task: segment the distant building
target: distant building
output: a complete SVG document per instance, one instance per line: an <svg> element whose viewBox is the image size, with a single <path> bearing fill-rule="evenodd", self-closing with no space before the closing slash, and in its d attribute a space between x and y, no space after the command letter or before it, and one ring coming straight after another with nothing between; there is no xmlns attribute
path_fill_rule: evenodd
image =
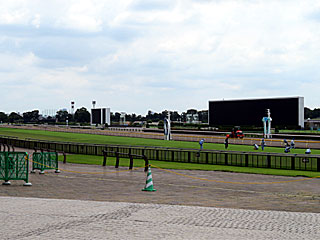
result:
<svg viewBox="0 0 320 240"><path fill-rule="evenodd" d="M104 124L108 124L110 126L111 123L110 118L110 108L95 108L91 109L91 124L94 125L98 124L99 125Z"/></svg>
<svg viewBox="0 0 320 240"><path fill-rule="evenodd" d="M125 126L129 125L128 124L126 121L126 113L125 112L121 112L120 117L120 125Z"/></svg>
<svg viewBox="0 0 320 240"><path fill-rule="evenodd" d="M197 111L198 110L192 109L188 110L187 109L186 118L186 123L189 123L196 124L200 123L199 119L199 115Z"/></svg>

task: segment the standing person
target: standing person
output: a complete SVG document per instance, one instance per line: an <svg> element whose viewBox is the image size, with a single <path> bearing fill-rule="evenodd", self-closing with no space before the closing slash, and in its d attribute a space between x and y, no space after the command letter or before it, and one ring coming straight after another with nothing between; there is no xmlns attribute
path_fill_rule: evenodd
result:
<svg viewBox="0 0 320 240"><path fill-rule="evenodd" d="M294 149L295 149L295 146L294 137L291 141L291 148Z"/></svg>
<svg viewBox="0 0 320 240"><path fill-rule="evenodd" d="M264 138L262 138L261 143L261 148L263 152L264 150L265 145L266 146Z"/></svg>
<svg viewBox="0 0 320 240"><path fill-rule="evenodd" d="M199 142L200 146L200 150L204 149L203 148L204 139L201 139Z"/></svg>
<svg viewBox="0 0 320 240"><path fill-rule="evenodd" d="M228 141L228 137L227 137L224 142L225 146L225 149L229 148L228 147L228 143L229 145Z"/></svg>
<svg viewBox="0 0 320 240"><path fill-rule="evenodd" d="M285 147L288 147L289 145L286 139L283 140L283 141L285 145Z"/></svg>

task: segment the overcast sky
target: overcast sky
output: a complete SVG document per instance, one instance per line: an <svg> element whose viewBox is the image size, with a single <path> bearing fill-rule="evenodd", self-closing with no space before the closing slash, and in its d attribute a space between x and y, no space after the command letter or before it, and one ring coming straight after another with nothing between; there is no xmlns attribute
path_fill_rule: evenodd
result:
<svg viewBox="0 0 320 240"><path fill-rule="evenodd" d="M96 107L110 107L112 111L124 111L130 113L146 114L149 109L158 112L165 110L177 110L181 112L191 108L208 109L208 100L303 96L305 100L305 106L312 108L320 107L320 2L316 0L138 0L50 0L0 0L0 110L5 112L53 109L70 108L70 102L75 100L76 108L85 107L90 108L92 100L98 101Z"/></svg>

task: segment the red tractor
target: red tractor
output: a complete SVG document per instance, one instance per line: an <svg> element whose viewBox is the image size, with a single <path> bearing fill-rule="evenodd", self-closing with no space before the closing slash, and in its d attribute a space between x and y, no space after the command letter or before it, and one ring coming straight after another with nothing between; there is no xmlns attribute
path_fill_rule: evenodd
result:
<svg viewBox="0 0 320 240"><path fill-rule="evenodd" d="M240 130L232 130L232 131L231 133L226 135L227 138L238 138L242 139L244 136L243 132Z"/></svg>

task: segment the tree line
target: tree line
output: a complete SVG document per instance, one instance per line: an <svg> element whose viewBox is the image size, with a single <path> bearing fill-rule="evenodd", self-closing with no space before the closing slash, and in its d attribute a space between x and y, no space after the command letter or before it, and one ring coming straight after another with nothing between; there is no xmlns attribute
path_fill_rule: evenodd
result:
<svg viewBox="0 0 320 240"><path fill-rule="evenodd" d="M313 119L320 118L320 108L316 108L313 110L310 109L306 107L304 109L304 118L306 119L310 119L308 118Z"/></svg>
<svg viewBox="0 0 320 240"><path fill-rule="evenodd" d="M55 116L44 116L39 113L39 110L28 111L21 114L16 112L12 112L9 114L3 113L5 112L0 112L0 123L61 123L65 124L67 122L72 123L89 124L91 115L89 111L84 107L80 107L82 108L77 109L75 113L71 114L66 110L58 110ZM190 116L197 116L197 123L208 123L208 110L197 111L196 109L190 109L180 114L176 111L171 111L170 117L172 121L177 122L185 123L189 121ZM135 114L135 113L125 115L126 121L131 123L138 122L147 122L149 123L163 121L168 115L168 111L163 111L159 113L149 110L145 116ZM320 108L316 108L312 110L306 107L304 109L304 115L305 119L315 119L320 118ZM117 112L111 112L111 123L119 123L120 119L121 113Z"/></svg>
<svg viewBox="0 0 320 240"><path fill-rule="evenodd" d="M44 116L39 113L39 110L28 111L21 114L16 112L12 112L9 114L3 113L5 112L0 112L0 123L53 123L61 123L65 124L67 122L70 124L75 123L86 124L90 124L91 115L89 111L84 107L80 107L82 108L77 109L75 113L71 114L66 110L61 110L57 111L55 116ZM198 111L195 109L190 109L180 114L176 111L170 111L170 117L171 121L184 123L189 121L191 116L196 116L197 123L208 123L208 110ZM159 113L149 110L145 116L135 114L135 113L125 115L126 122L132 123L137 122L147 122L149 123L163 121L168 115L168 111L163 111ZM120 119L121 113L117 112L111 112L110 117L112 123L119 123Z"/></svg>

